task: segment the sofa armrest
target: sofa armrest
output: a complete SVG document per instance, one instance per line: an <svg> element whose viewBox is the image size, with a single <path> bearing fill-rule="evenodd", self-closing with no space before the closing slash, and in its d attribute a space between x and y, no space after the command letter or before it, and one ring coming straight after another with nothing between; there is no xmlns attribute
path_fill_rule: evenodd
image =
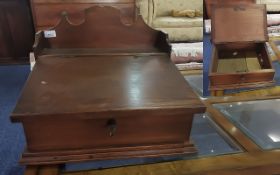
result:
<svg viewBox="0 0 280 175"><path fill-rule="evenodd" d="M149 8L148 6L149 10L149 23L152 27L152 24L154 17L155 6L154 5L154 0L148 0L149 6L148 4Z"/></svg>
<svg viewBox="0 0 280 175"><path fill-rule="evenodd" d="M140 13L147 24L151 26L153 18L153 10L154 12L153 0L137 0L136 3L137 8L139 8L140 12Z"/></svg>
<svg viewBox="0 0 280 175"><path fill-rule="evenodd" d="M270 12L279 12L280 10L280 1L278 0L257 0L257 3L260 4L266 4L267 8L267 11Z"/></svg>

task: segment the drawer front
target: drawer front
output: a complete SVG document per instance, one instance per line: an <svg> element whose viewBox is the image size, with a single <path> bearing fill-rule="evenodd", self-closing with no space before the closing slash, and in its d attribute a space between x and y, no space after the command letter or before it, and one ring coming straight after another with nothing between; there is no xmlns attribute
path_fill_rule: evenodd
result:
<svg viewBox="0 0 280 175"><path fill-rule="evenodd" d="M78 24L84 21L84 10L90 7L97 5L109 5L117 8L120 9L124 17L125 18L129 18L133 19L134 9L134 5L132 4L118 4L112 5L104 3L102 4L92 4L88 3L82 4L66 4L60 3L62 4L33 4L33 12L36 28L37 29L48 28L56 26L59 22L60 21L62 12L67 12L69 16L69 20L71 23ZM124 19L124 22L127 22L131 19Z"/></svg>
<svg viewBox="0 0 280 175"><path fill-rule="evenodd" d="M222 85L231 85L235 84L252 83L265 82L269 82L273 81L274 75L274 71L269 69L267 72L259 71L261 72L238 74L210 74L210 78L209 76L211 86Z"/></svg>
<svg viewBox="0 0 280 175"><path fill-rule="evenodd" d="M23 124L27 140L28 151L32 152L41 151L63 150L84 149L98 148L115 147L136 146L166 143L182 143L188 141L190 133L193 118L192 114L185 114L187 115L165 116L145 116L115 117L103 119L92 119L88 118L84 119L73 119L69 120L59 117L45 117L38 120L34 120L24 121Z"/></svg>

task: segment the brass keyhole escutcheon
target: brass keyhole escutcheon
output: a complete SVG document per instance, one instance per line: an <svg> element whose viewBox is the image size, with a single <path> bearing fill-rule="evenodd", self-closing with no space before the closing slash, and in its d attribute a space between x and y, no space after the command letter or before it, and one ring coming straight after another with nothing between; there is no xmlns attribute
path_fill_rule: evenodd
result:
<svg viewBox="0 0 280 175"><path fill-rule="evenodd" d="M243 83L246 79L245 76L241 76L241 80Z"/></svg>
<svg viewBox="0 0 280 175"><path fill-rule="evenodd" d="M117 128L117 123L115 119L109 119L107 122L106 126L107 126L109 132L109 136L112 137L114 136Z"/></svg>

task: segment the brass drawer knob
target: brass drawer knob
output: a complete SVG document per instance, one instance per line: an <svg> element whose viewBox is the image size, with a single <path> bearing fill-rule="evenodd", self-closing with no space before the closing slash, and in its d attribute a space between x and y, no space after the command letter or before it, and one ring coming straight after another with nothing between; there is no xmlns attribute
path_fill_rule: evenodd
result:
<svg viewBox="0 0 280 175"><path fill-rule="evenodd" d="M109 119L107 122L106 126L107 126L109 132L109 136L112 137L114 136L117 128L117 123L115 119Z"/></svg>

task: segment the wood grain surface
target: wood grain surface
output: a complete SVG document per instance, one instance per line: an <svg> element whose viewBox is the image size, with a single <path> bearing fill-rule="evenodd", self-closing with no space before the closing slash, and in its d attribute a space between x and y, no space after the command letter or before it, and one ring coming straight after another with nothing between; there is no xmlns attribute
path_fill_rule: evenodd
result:
<svg viewBox="0 0 280 175"><path fill-rule="evenodd" d="M67 13L71 22L77 24L81 23L83 21L84 17L83 11L88 8L95 6L111 6L117 8L121 11L122 18L125 23L133 23L136 15L136 11L135 0L70 0L66 1L62 0L29 0L32 7L34 23L36 31L43 30L56 26L60 21L61 17L63 13Z"/></svg>
<svg viewBox="0 0 280 175"><path fill-rule="evenodd" d="M119 159L138 157L152 157L183 154L192 154L197 151L189 138L194 114L205 112L205 107L192 90L170 59L170 48L167 35L146 25L140 15L132 25L127 25L121 21L120 10L112 7L93 7L85 10L85 19L80 25L70 24L67 13L62 18L61 23L52 29L56 33L56 37L47 38L42 32L37 33L34 49L35 55L37 60L32 72L27 81L17 105L11 117L12 121L22 123L24 128L27 142L27 147L22 157L21 163L28 165L55 164L77 161Z"/></svg>

